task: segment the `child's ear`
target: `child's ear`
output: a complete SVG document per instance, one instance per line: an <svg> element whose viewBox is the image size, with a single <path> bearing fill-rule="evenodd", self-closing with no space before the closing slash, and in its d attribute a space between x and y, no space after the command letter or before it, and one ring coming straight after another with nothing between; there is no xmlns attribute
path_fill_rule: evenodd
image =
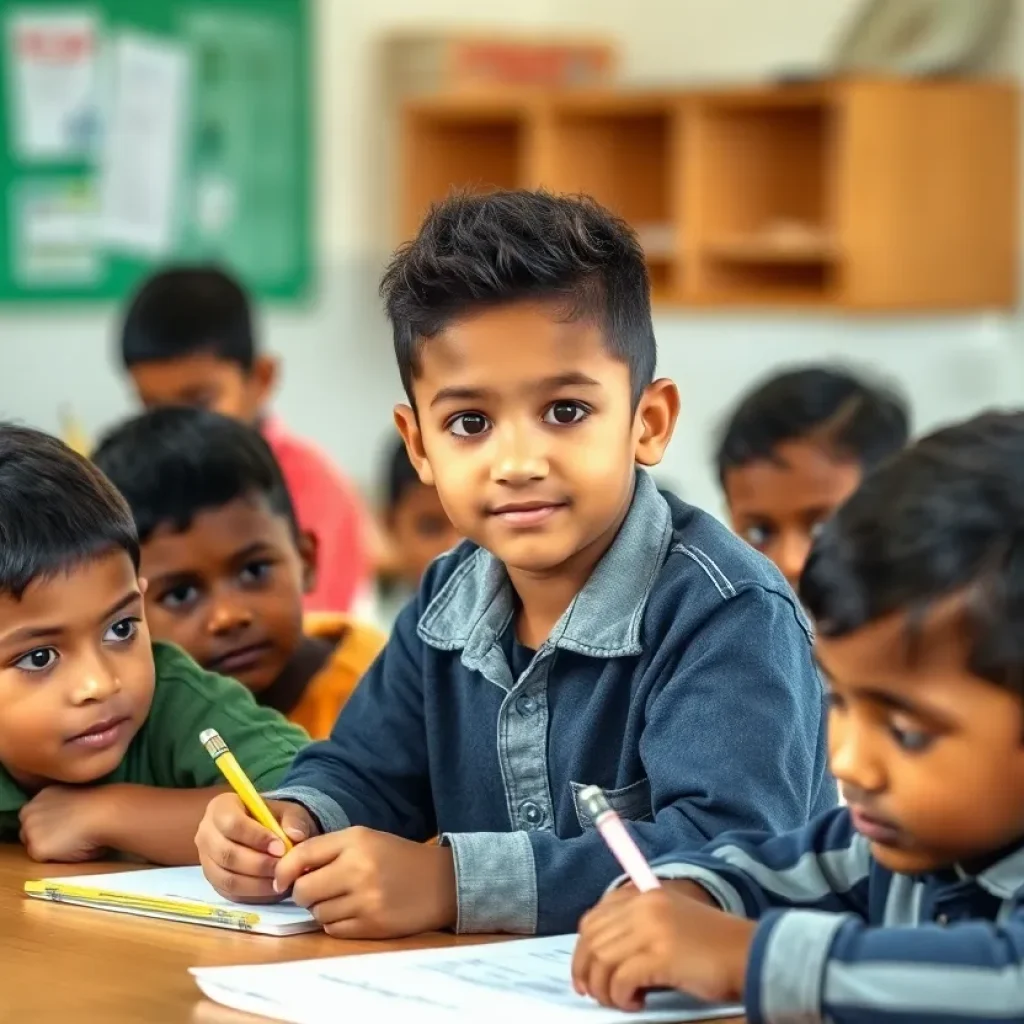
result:
<svg viewBox="0 0 1024 1024"><path fill-rule="evenodd" d="M300 532L296 542L302 564L302 575L303 593L308 594L316 587L318 568L318 539L314 532L307 530Z"/></svg>
<svg viewBox="0 0 1024 1024"><path fill-rule="evenodd" d="M410 460L422 483L433 487L435 483L432 471L424 449L422 435L415 411L407 404L397 404L394 409L394 421L405 444Z"/></svg>
<svg viewBox="0 0 1024 1024"><path fill-rule="evenodd" d="M676 385L669 379L663 378L655 381L646 388L640 399L634 420L635 446L635 461L644 466L654 466L660 463L673 434L680 410L680 397Z"/></svg>
<svg viewBox="0 0 1024 1024"><path fill-rule="evenodd" d="M278 360L273 356L262 354L255 358L250 373L253 402L257 409L261 410L269 400L276 386L278 380L279 368Z"/></svg>

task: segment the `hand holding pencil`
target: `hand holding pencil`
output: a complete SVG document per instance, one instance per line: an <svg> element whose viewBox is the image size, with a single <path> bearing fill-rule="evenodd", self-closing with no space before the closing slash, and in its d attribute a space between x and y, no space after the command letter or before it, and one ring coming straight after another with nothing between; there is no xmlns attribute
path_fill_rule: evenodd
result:
<svg viewBox="0 0 1024 1024"><path fill-rule="evenodd" d="M210 804L195 836L201 866L208 881L221 896L236 902L268 903L278 901L284 897L273 890L273 882L279 859L297 843L316 835L319 831L315 821L302 806L284 801L266 801L258 793L215 730L207 730L200 738L235 792L219 795Z"/></svg>

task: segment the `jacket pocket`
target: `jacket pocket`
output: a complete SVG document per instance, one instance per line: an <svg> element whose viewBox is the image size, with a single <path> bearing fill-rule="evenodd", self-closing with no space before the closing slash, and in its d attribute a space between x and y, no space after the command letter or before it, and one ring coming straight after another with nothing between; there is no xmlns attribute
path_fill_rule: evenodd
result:
<svg viewBox="0 0 1024 1024"><path fill-rule="evenodd" d="M645 777L632 784L615 790L603 789L604 794L611 808L621 819L635 822L650 821L654 819L649 779ZM580 794L587 788L589 784L570 781L576 815L582 829L589 830L594 828L593 822L581 805Z"/></svg>

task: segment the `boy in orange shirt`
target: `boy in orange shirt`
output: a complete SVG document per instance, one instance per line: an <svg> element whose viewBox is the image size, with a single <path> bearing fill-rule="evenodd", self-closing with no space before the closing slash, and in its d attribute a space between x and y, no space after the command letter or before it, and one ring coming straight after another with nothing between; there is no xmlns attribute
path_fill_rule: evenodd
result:
<svg viewBox="0 0 1024 1024"><path fill-rule="evenodd" d="M302 599L316 581L317 546L315 536L299 529L282 474L266 442L251 427L215 413L185 408L163 408L122 423L101 442L93 459L129 501L141 540L141 573L149 582L146 598L147 619L154 637L180 645L204 667L235 678L252 690L260 703L275 708L317 738L327 735L345 701L384 643L384 636L339 614L310 616L304 631Z"/></svg>

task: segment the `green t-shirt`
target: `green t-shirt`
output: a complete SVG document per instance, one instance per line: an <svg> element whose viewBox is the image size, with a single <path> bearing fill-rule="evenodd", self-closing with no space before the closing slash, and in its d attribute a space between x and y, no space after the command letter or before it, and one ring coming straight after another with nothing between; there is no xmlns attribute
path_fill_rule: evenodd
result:
<svg viewBox="0 0 1024 1024"><path fill-rule="evenodd" d="M198 738L204 729L216 729L258 790L272 790L281 780L297 752L309 742L308 734L275 711L257 704L249 690L238 682L203 670L183 651L171 645L154 642L155 690L149 715L131 743L118 769L95 784L130 783L163 788L193 789L224 784L224 778ZM19 832L18 813L29 797L0 765L0 839L16 839Z"/></svg>

